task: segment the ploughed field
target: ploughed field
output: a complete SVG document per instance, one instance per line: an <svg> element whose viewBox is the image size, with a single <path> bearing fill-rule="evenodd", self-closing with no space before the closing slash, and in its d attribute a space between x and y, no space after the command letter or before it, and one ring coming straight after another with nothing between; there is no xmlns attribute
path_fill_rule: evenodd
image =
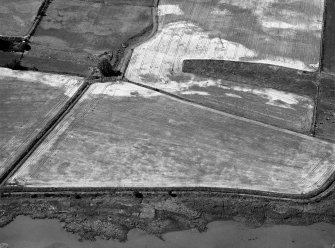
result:
<svg viewBox="0 0 335 248"><path fill-rule="evenodd" d="M48 187L80 186L107 187L204 187L237 188L285 193L300 194L317 190L334 171L335 145L318 139L267 125L177 100L160 93L127 83L115 82L93 84L72 110L56 127L13 177L7 182L25 186Z"/></svg>
<svg viewBox="0 0 335 248"><path fill-rule="evenodd" d="M20 71L2 68L0 76L0 171L4 187L116 187L158 187L237 189L294 195L309 194L317 192L330 182L335 169L335 135L334 78L331 71L323 75L323 53L332 49L323 45L323 33L330 29L331 21L323 28L324 9L327 4L322 0L281 1L277 0L200 0L192 1L170 0L151 1L147 0L73 1L55 0L38 4L34 1L36 8L19 9L21 1L5 2L0 10L16 21L7 28L0 24L0 41L9 48L2 50L1 64ZM102 61L113 70L120 70L121 77L106 77L101 67ZM55 73L71 74L80 76L61 75ZM17 40L10 40L15 33ZM23 19L26 26L20 26Z"/></svg>

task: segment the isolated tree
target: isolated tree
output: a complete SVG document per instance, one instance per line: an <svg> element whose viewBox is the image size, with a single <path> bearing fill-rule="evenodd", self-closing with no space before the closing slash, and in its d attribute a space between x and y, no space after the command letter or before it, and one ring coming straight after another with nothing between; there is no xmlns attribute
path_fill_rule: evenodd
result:
<svg viewBox="0 0 335 248"><path fill-rule="evenodd" d="M105 58L101 58L99 61L97 66L103 76L106 77L118 76L122 74L120 72L115 70L109 61L109 59Z"/></svg>

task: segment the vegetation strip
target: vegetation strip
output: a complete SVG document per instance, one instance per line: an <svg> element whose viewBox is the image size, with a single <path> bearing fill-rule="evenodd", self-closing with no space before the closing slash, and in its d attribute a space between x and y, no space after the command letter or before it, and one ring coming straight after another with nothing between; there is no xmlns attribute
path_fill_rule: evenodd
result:
<svg viewBox="0 0 335 248"><path fill-rule="evenodd" d="M38 13L30 29L24 37L24 39L29 41L31 37L35 32L38 26L42 19L46 14L47 9L52 0L44 0L38 11Z"/></svg>

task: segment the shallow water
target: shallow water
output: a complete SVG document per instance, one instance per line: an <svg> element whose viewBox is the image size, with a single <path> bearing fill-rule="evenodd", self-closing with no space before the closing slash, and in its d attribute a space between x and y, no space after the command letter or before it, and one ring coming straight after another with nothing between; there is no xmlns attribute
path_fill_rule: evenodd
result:
<svg viewBox="0 0 335 248"><path fill-rule="evenodd" d="M164 241L137 229L130 231L128 235L128 241L123 243L112 240L108 241L99 239L96 241L78 241L78 236L67 232L62 228L62 224L56 220L34 220L29 217L19 216L11 223L0 230L0 243L5 243L9 244L9 248L122 248L129 248L133 247L140 248L148 247L167 248L214 248L223 247L236 248L240 247L261 248L269 247L274 248L295 248L299 247L304 248L316 248L335 247L335 225L323 223L314 224L309 226L289 226L285 225L269 226L254 229L233 221L221 221L210 223L207 232L201 233L195 230L191 230L176 232L171 232L163 235Z"/></svg>

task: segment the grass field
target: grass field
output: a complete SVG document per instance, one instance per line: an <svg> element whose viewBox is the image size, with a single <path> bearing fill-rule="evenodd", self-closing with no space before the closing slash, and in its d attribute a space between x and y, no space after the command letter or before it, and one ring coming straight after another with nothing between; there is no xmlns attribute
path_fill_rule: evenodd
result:
<svg viewBox="0 0 335 248"><path fill-rule="evenodd" d="M1 0L0 13L0 35L5 36L21 36L26 35L32 25L35 18L37 14L39 8L44 0Z"/></svg>
<svg viewBox="0 0 335 248"><path fill-rule="evenodd" d="M25 56L23 60L24 65L30 67L35 67L40 70L47 71L89 75L89 67L97 65L98 56L106 52L115 51L125 42L129 39L152 25L152 0L136 1L136 3L128 0L124 1L115 0L109 1L97 1L91 0L87 1L73 0L75 1L60 0L52 2L48 8L47 13L38 27L36 32L31 41L32 49Z"/></svg>

